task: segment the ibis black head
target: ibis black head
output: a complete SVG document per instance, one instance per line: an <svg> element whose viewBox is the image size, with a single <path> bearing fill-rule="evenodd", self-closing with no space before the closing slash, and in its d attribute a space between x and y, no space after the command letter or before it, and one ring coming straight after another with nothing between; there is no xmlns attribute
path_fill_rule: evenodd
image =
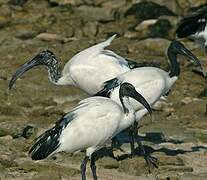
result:
<svg viewBox="0 0 207 180"><path fill-rule="evenodd" d="M171 49L175 52L173 53L180 54L187 57L191 62L198 66L201 66L200 60L189 50L184 46L181 42L177 41L174 40L174 42L173 40L169 48L173 48Z"/></svg>
<svg viewBox="0 0 207 180"><path fill-rule="evenodd" d="M170 75L173 76L178 76L180 72L179 63L178 65L177 59L177 55L179 54L184 56L194 64L197 66L202 67L201 63L197 57L180 42L175 40L173 41L172 41L168 49L168 56L171 63L171 70Z"/></svg>
<svg viewBox="0 0 207 180"><path fill-rule="evenodd" d="M125 112L127 112L128 111L124 105L123 103L123 99L122 99L124 96L133 98L134 99L141 103L148 111L151 115L152 114L152 110L149 104L146 100L141 94L137 92L135 88L132 84L125 82L121 84L119 92L120 99L123 106Z"/></svg>
<svg viewBox="0 0 207 180"><path fill-rule="evenodd" d="M21 66L15 73L12 77L9 83L9 90L11 90L14 84L19 77L27 71L36 66L40 65L44 65L48 67L50 69L55 69L55 71L58 67L58 61L55 56L54 53L48 50L44 51L43 51L36 55L33 59L26 63Z"/></svg>

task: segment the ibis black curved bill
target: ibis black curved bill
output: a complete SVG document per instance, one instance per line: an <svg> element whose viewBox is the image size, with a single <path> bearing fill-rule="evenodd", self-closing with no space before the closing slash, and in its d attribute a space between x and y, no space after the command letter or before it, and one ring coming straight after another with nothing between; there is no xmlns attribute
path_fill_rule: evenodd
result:
<svg viewBox="0 0 207 180"><path fill-rule="evenodd" d="M27 71L35 66L39 65L39 63L34 59L32 59L32 60L22 65L15 73L12 77L9 83L9 90L11 90L17 79Z"/></svg>
<svg viewBox="0 0 207 180"><path fill-rule="evenodd" d="M150 115L152 114L152 110L149 104L145 98L139 93L137 92L135 88L132 84L128 83L124 82L126 83L121 84L120 89L120 96L123 96L121 97L125 96L130 97L134 99L143 105L147 110L150 114Z"/></svg>
<svg viewBox="0 0 207 180"><path fill-rule="evenodd" d="M181 43L178 41L174 41L170 44L176 49L177 53L187 57L190 61L191 59L191 62L197 66L203 67L202 66L202 65L199 59L189 50Z"/></svg>
<svg viewBox="0 0 207 180"><path fill-rule="evenodd" d="M135 90L136 91L131 91L129 95L129 97L130 97L141 103L147 110L150 114L151 115L152 114L152 110L149 104L143 96Z"/></svg>

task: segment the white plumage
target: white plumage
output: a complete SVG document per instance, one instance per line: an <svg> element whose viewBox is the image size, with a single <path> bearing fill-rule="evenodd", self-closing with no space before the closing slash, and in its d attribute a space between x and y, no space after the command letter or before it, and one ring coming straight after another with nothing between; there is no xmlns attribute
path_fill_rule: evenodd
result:
<svg viewBox="0 0 207 180"><path fill-rule="evenodd" d="M36 142L31 149L30 152L32 159L37 160L43 159L55 153L63 151L72 153L81 150L86 150L86 163L84 160L81 167L82 173L82 179L85 179L85 168L88 159L91 159L93 166L92 168L94 179L96 179L96 174L94 170L95 163L93 156L92 158L93 153L99 149L105 144L107 140L115 136L116 134L132 125L135 119L134 109L130 104L128 98L129 97L133 98L142 103L149 111L151 114L151 110L149 105L146 101L140 94L136 92L134 87L128 83L123 83L120 87L120 99L122 102L120 106L114 101L108 98L102 97L91 97L81 101L78 106L73 109L59 120L54 127L47 131L38 138Z"/></svg>
<svg viewBox="0 0 207 180"><path fill-rule="evenodd" d="M68 85L70 82L70 80L68 84L64 77L71 77L67 79L72 79L74 85L82 89L89 94L93 94L97 92L102 88L103 82L104 82L113 78L129 70L128 64L126 60L120 56L111 51L107 50L104 50L105 47L109 46L111 42L115 37L115 35L114 35L107 40L82 51L71 58L71 60L65 65L63 70L62 73L63 81L61 77L56 84L64 85Z"/></svg>
<svg viewBox="0 0 207 180"><path fill-rule="evenodd" d="M104 82L113 78L129 70L130 70L129 64L125 59L120 56L109 50L105 50L104 48L110 45L111 41L115 38L116 34L105 41L90 47L80 52L70 59L65 65L61 73L59 69L59 64L54 54L50 51L44 51L35 56L32 60L26 63L20 67L12 77L9 86L10 90L11 89L16 80L25 72L35 66L42 65L46 65L48 69L49 74L49 78L51 82L57 85L73 85L80 88L86 92L91 95L99 91L102 87Z"/></svg>
<svg viewBox="0 0 207 180"><path fill-rule="evenodd" d="M99 92L95 95L107 96L115 101L120 104L119 95L119 89L121 84L126 82L131 84L135 87L136 91L143 95L143 96L147 101L150 105L152 105L159 100L168 93L172 86L178 78L180 71L179 65L177 61L177 54L181 54L185 56L191 60L197 65L201 66L200 61L187 49L181 43L177 41L173 41L170 45L168 49L168 57L171 63L170 65L171 67L169 73L159 68L153 67L146 67L136 68L126 72L115 78L109 81L105 82L104 88ZM138 122L147 112L140 103L135 103L135 101L130 98L130 102L136 112L136 122ZM136 128L134 133L137 134L137 130Z"/></svg>
<svg viewBox="0 0 207 180"><path fill-rule="evenodd" d="M126 82L133 84L133 85L136 89L136 91L143 95L147 101L148 102L152 105L157 101L169 91L171 87L177 79L179 77L175 76L173 78L169 77L169 73L161 69L153 67L143 67L141 68L137 68L127 72L123 74L118 77L118 81L120 84ZM112 92L111 93L110 98L114 100L120 104L118 94L120 86L117 87L110 91ZM130 101L134 108L136 112L144 107L139 103L134 103L134 99L130 99Z"/></svg>

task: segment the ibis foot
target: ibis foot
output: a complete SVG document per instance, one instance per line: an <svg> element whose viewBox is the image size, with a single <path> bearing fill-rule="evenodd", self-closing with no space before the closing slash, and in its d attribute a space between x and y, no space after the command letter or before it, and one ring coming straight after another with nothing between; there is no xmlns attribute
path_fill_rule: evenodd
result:
<svg viewBox="0 0 207 180"><path fill-rule="evenodd" d="M158 168L158 159L152 156L148 155L144 155L144 158L147 164L149 172L150 174L152 171L152 169L157 168Z"/></svg>

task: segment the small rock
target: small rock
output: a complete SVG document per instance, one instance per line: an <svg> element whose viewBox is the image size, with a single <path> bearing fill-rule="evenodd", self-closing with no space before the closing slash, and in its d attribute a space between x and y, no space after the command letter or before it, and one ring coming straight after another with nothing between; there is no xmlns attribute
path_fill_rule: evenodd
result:
<svg viewBox="0 0 207 180"><path fill-rule="evenodd" d="M105 157L97 161L97 164L107 169L115 169L119 167L119 165L118 161L117 161L114 159L109 157Z"/></svg>
<svg viewBox="0 0 207 180"><path fill-rule="evenodd" d="M167 103L164 101L157 101L153 106L153 110L159 111L163 111L164 108L168 107L168 103Z"/></svg>
<svg viewBox="0 0 207 180"><path fill-rule="evenodd" d="M129 38L134 38L139 37L140 34L135 31L125 31L124 33L124 37L128 38L131 39Z"/></svg>
<svg viewBox="0 0 207 180"><path fill-rule="evenodd" d="M89 37L92 38L95 36L96 36L96 35L98 31L98 23L96 22L89 22L85 24L83 30L84 34Z"/></svg>
<svg viewBox="0 0 207 180"><path fill-rule="evenodd" d="M149 31L150 29L149 37L157 37L164 38L168 37L169 33L169 32L172 28L172 26L169 20L165 19L162 19L158 20L155 24L151 25L150 24Z"/></svg>
<svg viewBox="0 0 207 180"><path fill-rule="evenodd" d="M149 26L154 24L159 20L155 19L148 19L150 20L145 20L143 21L135 27L135 30L139 32L146 31L149 27Z"/></svg>
<svg viewBox="0 0 207 180"><path fill-rule="evenodd" d="M49 33L40 33L40 34L36 36L36 38L44 41L51 41L56 40L61 41L63 39L60 35Z"/></svg>
<svg viewBox="0 0 207 180"><path fill-rule="evenodd" d="M166 173L162 172L164 173L159 174L156 176L156 180L180 180L179 175L177 173L171 172L164 172Z"/></svg>
<svg viewBox="0 0 207 180"><path fill-rule="evenodd" d="M186 105L192 103L194 101L199 101L199 99L197 98L185 97L185 98L181 100L181 103Z"/></svg>
<svg viewBox="0 0 207 180"><path fill-rule="evenodd" d="M9 135L13 137L14 138L16 138L21 137L25 127L27 126L26 122L16 121L9 122L9 121L7 122L1 122L0 125L0 136L5 136Z"/></svg>
<svg viewBox="0 0 207 180"><path fill-rule="evenodd" d="M82 0L49 0L50 4L54 5L58 5L62 6L67 5L71 5L78 6L82 4L83 3Z"/></svg>
<svg viewBox="0 0 207 180"><path fill-rule="evenodd" d="M5 142L11 141L13 138L11 135L8 135L0 137L0 141Z"/></svg>
<svg viewBox="0 0 207 180"><path fill-rule="evenodd" d="M143 157L134 157L136 158L128 159L124 160L120 162L119 169L120 172L123 172L128 174L137 176L145 174L149 173L148 172L148 168L145 161Z"/></svg>
<svg viewBox="0 0 207 180"><path fill-rule="evenodd" d="M165 6L160 6L160 5L153 2L141 2L133 5L126 11L125 16L131 15L135 15L138 20L142 21L148 19L154 19L159 17L163 15L171 16L175 16L175 13L173 12Z"/></svg>

